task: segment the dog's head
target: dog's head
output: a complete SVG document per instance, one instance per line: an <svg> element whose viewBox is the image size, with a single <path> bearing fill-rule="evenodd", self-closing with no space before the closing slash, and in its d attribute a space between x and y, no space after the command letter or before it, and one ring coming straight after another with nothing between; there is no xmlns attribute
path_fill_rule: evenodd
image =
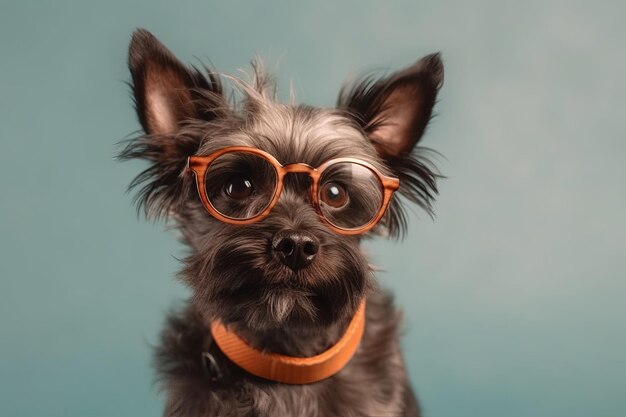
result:
<svg viewBox="0 0 626 417"><path fill-rule="evenodd" d="M375 176L400 178L399 194L429 211L436 188L436 174L417 146L429 122L443 76L443 67L438 55L429 55L408 68L383 78L364 78L341 90L336 108L320 108L276 102L271 78L255 63L250 83L228 76L241 98L228 100L219 75L210 70L184 66L151 33L140 29L133 35L128 56L137 115L146 134L129 142L120 157L146 159L152 164L131 183L131 187L141 186L137 200L148 216L172 218L191 251L179 276L193 289L193 302L207 317L260 329L292 324L329 323L352 316L370 281L370 267L358 245L364 234L342 233L341 227L362 226L383 203L384 196ZM367 167L369 183L354 184L334 176L332 181L310 175L318 167L338 158L354 158ZM396 237L404 232L407 218L396 195L371 232ZM191 155L209 157L230 148L258 150L262 153L228 153L210 162L210 172L198 182L187 161ZM274 195L279 182L273 164L300 166L280 179L281 194L259 221L242 222L238 220L258 215ZM210 214L198 191L204 186L207 206L224 215L222 219ZM317 193L309 192L316 181Z"/></svg>

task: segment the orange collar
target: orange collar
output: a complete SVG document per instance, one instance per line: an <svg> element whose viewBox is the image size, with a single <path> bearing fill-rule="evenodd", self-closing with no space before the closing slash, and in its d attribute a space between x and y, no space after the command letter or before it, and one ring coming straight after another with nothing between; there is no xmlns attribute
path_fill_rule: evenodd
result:
<svg viewBox="0 0 626 417"><path fill-rule="evenodd" d="M356 350L363 335L365 324L365 299L363 299L356 313L349 324L345 333L336 344L320 354L310 357L296 357L272 353L265 353L250 346L235 333L229 330L219 321L212 321L211 330L214 339L222 352L233 362L241 368L256 376L273 381L290 384L307 384L317 382L327 378L340 371L352 357Z"/></svg>

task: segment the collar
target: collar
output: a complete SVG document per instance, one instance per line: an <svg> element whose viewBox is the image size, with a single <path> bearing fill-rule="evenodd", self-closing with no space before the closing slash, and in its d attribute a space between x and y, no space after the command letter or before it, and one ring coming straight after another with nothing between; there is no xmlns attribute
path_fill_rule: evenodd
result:
<svg viewBox="0 0 626 417"><path fill-rule="evenodd" d="M265 379L288 384L307 384L317 382L327 378L339 372L350 360L358 347L364 331L365 323L365 299L363 299L345 332L338 342L322 353L311 357L296 357L272 353L266 353L252 347L235 333L229 330L220 321L212 321L211 326L211 332L216 343L222 352L234 363L251 374Z"/></svg>

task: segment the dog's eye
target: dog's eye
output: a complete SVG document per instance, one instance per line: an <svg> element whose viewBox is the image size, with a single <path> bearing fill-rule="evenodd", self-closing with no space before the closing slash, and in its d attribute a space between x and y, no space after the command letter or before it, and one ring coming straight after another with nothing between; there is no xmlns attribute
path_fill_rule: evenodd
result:
<svg viewBox="0 0 626 417"><path fill-rule="evenodd" d="M341 185L334 182L330 182L323 185L320 193L320 197L323 202L328 205L335 208L340 208L344 206L348 203L348 195L346 189Z"/></svg>
<svg viewBox="0 0 626 417"><path fill-rule="evenodd" d="M250 179L244 176L236 176L227 181L224 188L226 195L233 199L238 200L242 200L247 198L251 196L254 191L254 187Z"/></svg>

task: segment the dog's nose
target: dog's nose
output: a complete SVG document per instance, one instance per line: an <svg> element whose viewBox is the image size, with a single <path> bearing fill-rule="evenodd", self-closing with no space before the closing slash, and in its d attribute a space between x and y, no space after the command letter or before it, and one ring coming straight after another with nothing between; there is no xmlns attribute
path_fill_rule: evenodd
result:
<svg viewBox="0 0 626 417"><path fill-rule="evenodd" d="M280 260L283 263L295 271L304 268L310 264L315 257L319 249L319 242L313 234L303 231L286 230L276 233L272 241L272 249L274 253Z"/></svg>

